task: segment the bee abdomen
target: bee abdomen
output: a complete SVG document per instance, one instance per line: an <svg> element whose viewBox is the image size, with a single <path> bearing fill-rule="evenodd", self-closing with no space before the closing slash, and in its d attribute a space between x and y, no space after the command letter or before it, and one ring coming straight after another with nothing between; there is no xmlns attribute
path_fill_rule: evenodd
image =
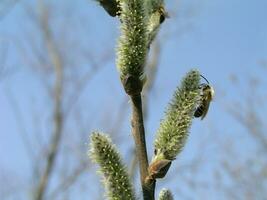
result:
<svg viewBox="0 0 267 200"><path fill-rule="evenodd" d="M203 115L204 107L203 105L199 105L196 109L194 113L194 117L196 117L197 118L202 116Z"/></svg>

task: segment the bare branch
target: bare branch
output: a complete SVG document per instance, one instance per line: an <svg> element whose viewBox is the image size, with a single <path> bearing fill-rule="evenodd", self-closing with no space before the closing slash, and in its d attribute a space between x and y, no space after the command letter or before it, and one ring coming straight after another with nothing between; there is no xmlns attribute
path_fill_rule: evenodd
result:
<svg viewBox="0 0 267 200"><path fill-rule="evenodd" d="M139 162L141 179L142 187L144 196L144 200L154 200L155 180L152 180L147 182L146 178L148 177L148 162L146 144L145 138L145 134L142 110L142 103L141 96L142 95L138 94L134 96L131 96L132 110L132 132L135 142L136 149Z"/></svg>
<svg viewBox="0 0 267 200"><path fill-rule="evenodd" d="M55 71L54 99L54 129L51 140L48 154L46 160L46 165L43 173L40 178L38 186L36 192L35 200L42 200L46 191L47 185L54 167L57 154L58 154L58 150L61 139L63 126L62 103L62 96L63 74L63 66L60 54L54 42L51 34L51 30L49 29L48 18L48 12L45 7L41 4L42 12L41 21L43 29L44 38L46 42L49 55Z"/></svg>

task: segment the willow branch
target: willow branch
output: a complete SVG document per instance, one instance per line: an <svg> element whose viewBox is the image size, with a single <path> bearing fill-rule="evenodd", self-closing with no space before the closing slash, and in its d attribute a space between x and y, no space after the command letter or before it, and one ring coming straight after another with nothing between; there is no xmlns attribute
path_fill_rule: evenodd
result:
<svg viewBox="0 0 267 200"><path fill-rule="evenodd" d="M155 181L154 180L147 182L146 179L148 176L148 161L146 145L145 134L143 119L142 106L141 94L139 93L140 94L129 96L131 97L132 111L132 132L135 142L137 157L138 155L139 164L143 194L144 200L154 200Z"/></svg>
<svg viewBox="0 0 267 200"><path fill-rule="evenodd" d="M49 28L48 21L47 10L42 10L41 23L43 29L44 37L47 45L47 49L52 63L54 67L55 73L54 98L54 111L53 115L54 119L54 129L51 140L48 154L46 158L46 163L43 174L41 176L37 188L35 195L35 200L41 200L43 199L55 164L56 157L58 153L58 150L61 139L63 126L62 101L63 74L63 66L58 49L57 49L52 37L51 32ZM41 9L45 9L41 3Z"/></svg>

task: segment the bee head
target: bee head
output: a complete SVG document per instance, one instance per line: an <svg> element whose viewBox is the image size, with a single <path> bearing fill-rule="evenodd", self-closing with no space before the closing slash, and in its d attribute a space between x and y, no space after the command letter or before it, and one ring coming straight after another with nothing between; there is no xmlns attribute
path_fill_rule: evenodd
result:
<svg viewBox="0 0 267 200"><path fill-rule="evenodd" d="M213 87L210 86L210 90L211 100L214 98L215 92L213 88Z"/></svg>
<svg viewBox="0 0 267 200"><path fill-rule="evenodd" d="M210 84L208 80L202 75L199 75L207 82L205 83L201 83L199 87L200 87L200 88L203 92L204 93L208 96L209 96L210 102L214 97L215 93L213 88Z"/></svg>
<svg viewBox="0 0 267 200"><path fill-rule="evenodd" d="M214 92L215 94L213 87L211 85L207 84L206 84L204 88L203 86L203 90L202 88L204 94L208 97L210 101L214 98Z"/></svg>

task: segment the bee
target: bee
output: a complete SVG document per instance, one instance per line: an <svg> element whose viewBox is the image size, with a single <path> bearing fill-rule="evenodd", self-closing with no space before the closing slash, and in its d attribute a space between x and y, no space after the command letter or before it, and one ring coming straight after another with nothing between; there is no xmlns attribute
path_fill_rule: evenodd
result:
<svg viewBox="0 0 267 200"><path fill-rule="evenodd" d="M194 113L194 117L199 118L200 116L202 121L205 117L208 111L210 103L212 100L214 96L214 91L213 87L209 84L208 80L203 76L201 74L201 77L205 79L207 83L201 83L199 87L201 91L200 98L199 102Z"/></svg>

